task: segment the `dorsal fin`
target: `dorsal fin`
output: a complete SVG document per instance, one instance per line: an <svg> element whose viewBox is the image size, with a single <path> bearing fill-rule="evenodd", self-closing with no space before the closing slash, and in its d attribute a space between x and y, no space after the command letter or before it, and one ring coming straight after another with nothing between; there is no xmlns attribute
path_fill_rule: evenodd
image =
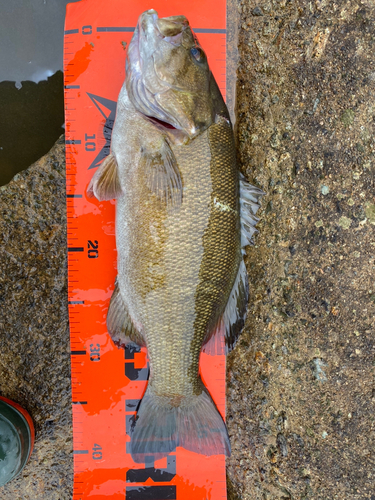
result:
<svg viewBox="0 0 375 500"><path fill-rule="evenodd" d="M237 275L224 312L218 323L213 331L208 333L204 342L203 351L209 354L221 354L229 352L233 349L245 324L248 296L248 277L244 261L241 259ZM241 243L242 249L249 244L253 244L252 236L256 231L255 226L259 219L255 215L257 211L260 207L259 200L265 193L257 187L253 186L246 181L244 176L240 173L240 212L241 234ZM221 340L224 335L225 343Z"/></svg>
<svg viewBox="0 0 375 500"><path fill-rule="evenodd" d="M211 355L228 353L233 349L239 337L245 323L248 298L248 277L244 261L241 259L237 275L224 312L213 332L204 340L203 352ZM225 343L221 342L224 334Z"/></svg>
<svg viewBox="0 0 375 500"><path fill-rule="evenodd" d="M240 172L240 207L241 229L241 244L242 248L250 244L251 245L253 244L252 237L256 231L255 226L259 220L255 215L260 207L259 200L265 193L260 189L252 185L246 181L244 176Z"/></svg>

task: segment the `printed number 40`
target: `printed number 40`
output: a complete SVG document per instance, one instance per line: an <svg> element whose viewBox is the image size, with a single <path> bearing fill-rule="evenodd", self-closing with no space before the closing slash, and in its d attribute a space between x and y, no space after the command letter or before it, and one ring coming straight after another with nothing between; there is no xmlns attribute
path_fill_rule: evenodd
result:
<svg viewBox="0 0 375 500"><path fill-rule="evenodd" d="M98 252L98 241L96 240L90 241L92 240L88 240L88 257L91 258L98 258L99 253Z"/></svg>
<svg viewBox="0 0 375 500"><path fill-rule="evenodd" d="M102 447L99 445L94 443L94 445L92 449L92 457L94 460L98 460L102 459Z"/></svg>

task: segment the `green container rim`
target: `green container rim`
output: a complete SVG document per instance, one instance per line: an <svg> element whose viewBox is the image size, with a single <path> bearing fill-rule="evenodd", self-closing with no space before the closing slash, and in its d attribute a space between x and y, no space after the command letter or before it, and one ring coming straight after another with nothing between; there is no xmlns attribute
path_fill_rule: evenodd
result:
<svg viewBox="0 0 375 500"><path fill-rule="evenodd" d="M34 441L34 427L31 418L27 412L16 403L12 401L0 396L0 413L16 431L20 441L21 447L21 456L20 465L12 475L4 481L0 483L1 487L17 476L24 468L32 452Z"/></svg>

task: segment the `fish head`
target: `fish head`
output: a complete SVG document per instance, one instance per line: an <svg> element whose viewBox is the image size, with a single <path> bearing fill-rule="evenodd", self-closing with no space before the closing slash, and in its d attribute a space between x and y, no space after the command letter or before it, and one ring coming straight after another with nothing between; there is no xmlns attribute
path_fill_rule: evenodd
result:
<svg viewBox="0 0 375 500"><path fill-rule="evenodd" d="M206 56L190 27L185 15L160 18L155 10L148 10L140 16L133 36L128 48L126 67L126 86L129 98L137 111L169 128L174 128L184 133L191 139L198 135L212 124L215 118L213 99L210 90L210 81L211 75Z"/></svg>

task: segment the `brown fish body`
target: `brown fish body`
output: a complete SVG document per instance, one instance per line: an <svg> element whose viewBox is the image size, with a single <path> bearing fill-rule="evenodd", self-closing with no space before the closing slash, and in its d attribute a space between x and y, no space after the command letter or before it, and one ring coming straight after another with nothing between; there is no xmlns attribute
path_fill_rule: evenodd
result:
<svg viewBox="0 0 375 500"><path fill-rule="evenodd" d="M150 385L157 395L183 397L202 391L198 376L198 362L203 341L208 332L214 329L222 315L235 279L241 259L238 182L232 131L227 121L223 118L187 144L171 145L183 180L183 199L180 207L172 211L145 186L145 174L136 162L122 171L121 153L117 155L121 185L125 195L117 200L116 225L116 237L118 252L118 283L122 295L127 304L129 314L145 338L150 360ZM152 123L138 115L128 100L128 110L117 124L121 129L120 137L136 151L147 148L147 141L165 140L162 134ZM116 141L112 148L116 152Z"/></svg>
<svg viewBox="0 0 375 500"><path fill-rule="evenodd" d="M203 53L183 16L161 19L151 10L141 16L129 49L126 81L119 95L115 124L112 135L111 154L95 175L89 189L100 199L117 198L116 215L116 241L118 253L118 276L107 319L108 330L116 343L126 345L130 343L147 347L150 363L150 376L146 392L138 410L132 437L132 456L137 461L143 461L145 455L164 456L178 445L209 455L229 452L230 447L225 425L199 375L199 359L202 348L212 336L224 334L228 349L232 348L244 323L247 299L247 276L240 249L250 242L256 220L254 216L261 191L239 179L232 129L227 110Z"/></svg>

